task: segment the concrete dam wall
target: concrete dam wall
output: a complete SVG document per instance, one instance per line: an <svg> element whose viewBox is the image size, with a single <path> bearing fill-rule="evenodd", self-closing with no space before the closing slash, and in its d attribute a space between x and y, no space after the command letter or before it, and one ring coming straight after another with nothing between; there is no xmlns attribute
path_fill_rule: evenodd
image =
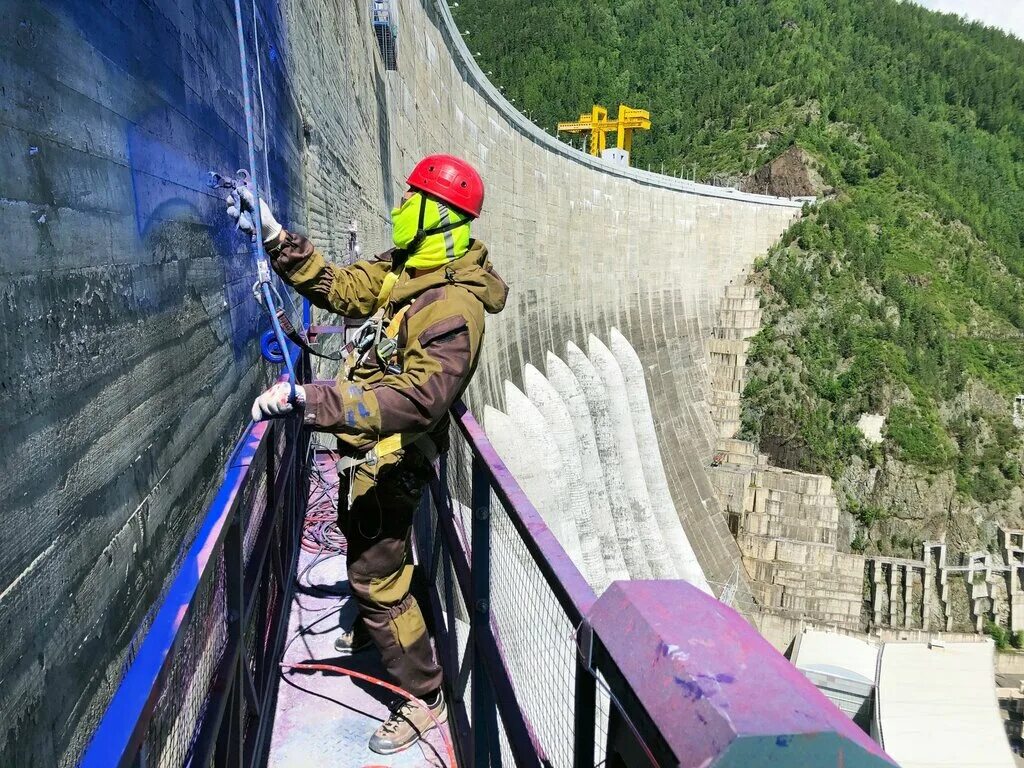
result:
<svg viewBox="0 0 1024 768"><path fill-rule="evenodd" d="M254 340L266 325L249 293L255 276L242 239L228 227L219 197L206 187L207 170L232 171L246 162L241 83L232 4L224 0L173 0L151 5L128 0L0 0L8 22L1 30L0 229L8 245L0 256L2 385L8 401L0 420L5 450L0 462L0 581L2 765L72 765L116 684L140 626L216 485L227 452L243 426L252 396L273 372L261 365ZM256 138L265 167L251 169L268 189L277 217L341 259L351 219L359 222L364 254L388 245L387 214L418 156L441 150L463 155L478 167L488 187L484 216L474 228L512 289L509 307L489 324L481 363L468 400L479 415L486 404L509 412L505 381L527 392L526 365L544 369L547 354L619 330L641 359L669 491L697 560L717 593L740 560L705 471L718 433L711 419L707 346L718 307L728 285L776 240L800 209L792 202L709 188L640 171L612 168L548 137L518 114L482 77L444 7L431 0L398 2L398 70L384 69L370 22L370 3L317 0L243 2L251 75L259 63L262 92L252 94L268 128Z"/></svg>
<svg viewBox="0 0 1024 768"><path fill-rule="evenodd" d="M357 7L324 8L314 3L297 3L287 17L294 65L311 138L306 161L309 234L326 248L342 249L350 219L358 219L367 247L385 247L389 238L386 212L403 187L404 174L422 154L444 150L464 156L480 169L488 189L484 213L473 233L489 244L496 267L512 288L509 307L489 323L480 367L469 393L470 406L480 414L484 403L504 410L506 379L525 391L522 372L528 363L542 368L548 351L563 355L567 341L585 347L590 333L606 340L612 327L619 329L639 355L647 375L652 410L671 492L692 546L709 580L722 585L732 576L739 557L706 474L718 432L711 413L707 347L725 288L775 241L800 210L799 203L699 185L638 170L613 168L552 138L521 116L483 77L453 26L447 7L429 0L399 2L398 72L384 72Z"/></svg>

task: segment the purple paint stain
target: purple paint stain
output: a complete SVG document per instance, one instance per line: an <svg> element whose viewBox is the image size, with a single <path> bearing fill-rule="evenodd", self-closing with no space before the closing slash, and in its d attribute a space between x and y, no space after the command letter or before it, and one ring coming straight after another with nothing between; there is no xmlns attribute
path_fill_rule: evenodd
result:
<svg viewBox="0 0 1024 768"><path fill-rule="evenodd" d="M734 676L724 673L720 673L715 675L714 679L720 683L730 684L736 681L735 680Z"/></svg>
<svg viewBox="0 0 1024 768"><path fill-rule="evenodd" d="M694 701L701 700L704 696L704 690L696 683L675 676L674 680L686 693L688 698Z"/></svg>

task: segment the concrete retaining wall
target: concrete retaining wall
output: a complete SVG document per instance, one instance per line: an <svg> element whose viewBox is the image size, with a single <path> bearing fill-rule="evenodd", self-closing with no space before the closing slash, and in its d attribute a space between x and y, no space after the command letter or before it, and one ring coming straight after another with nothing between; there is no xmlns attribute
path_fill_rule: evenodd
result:
<svg viewBox="0 0 1024 768"><path fill-rule="evenodd" d="M756 286L748 285L727 289L710 347L713 418L718 428L712 482L738 544L758 608L738 602L750 614L767 611L829 625L837 624L852 630L861 629L864 597L864 557L842 551L839 508L829 476L797 472L770 466L755 444L734 438L741 426L740 397L745 384L746 357L751 338L761 327ZM771 639L784 647L792 638ZM768 626L760 616L754 620L761 627Z"/></svg>
<svg viewBox="0 0 1024 768"><path fill-rule="evenodd" d="M234 19L229 3L54 0L0 0L0 102L0 229L5 245L0 254L0 385L5 401L0 418L4 449L0 457L0 626L4 639L0 646L0 765L53 767L73 762L118 680L127 648L211 494L227 452L246 421L247 402L267 377L253 343L261 317L248 292L254 275L241 238L228 228L220 200L205 186L207 169L232 171L244 164L245 146ZM279 209L291 216L301 202L301 128L280 60L273 64L269 51L283 48L281 19L272 14L261 19L274 188Z"/></svg>

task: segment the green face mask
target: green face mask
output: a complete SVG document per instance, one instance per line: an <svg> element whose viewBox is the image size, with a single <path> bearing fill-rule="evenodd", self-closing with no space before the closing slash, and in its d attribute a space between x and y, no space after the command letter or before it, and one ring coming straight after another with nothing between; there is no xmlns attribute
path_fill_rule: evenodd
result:
<svg viewBox="0 0 1024 768"><path fill-rule="evenodd" d="M405 249L414 239L418 231L419 211L422 198L421 193L415 193L407 200L401 203L399 207L395 208L391 211L391 216L394 245L400 249Z"/></svg>
<svg viewBox="0 0 1024 768"><path fill-rule="evenodd" d="M462 256L469 248L471 219L417 192L391 212L393 242L397 248L409 251L405 265L416 268L428 268L440 266ZM422 236L417 239L422 224Z"/></svg>

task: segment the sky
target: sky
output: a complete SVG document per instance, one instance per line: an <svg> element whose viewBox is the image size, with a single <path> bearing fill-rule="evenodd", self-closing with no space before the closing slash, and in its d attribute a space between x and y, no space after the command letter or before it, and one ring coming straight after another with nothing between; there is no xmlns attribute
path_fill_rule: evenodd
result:
<svg viewBox="0 0 1024 768"><path fill-rule="evenodd" d="M934 10L955 13L1010 32L1024 40L1024 1L1020 0L914 0L918 4Z"/></svg>

